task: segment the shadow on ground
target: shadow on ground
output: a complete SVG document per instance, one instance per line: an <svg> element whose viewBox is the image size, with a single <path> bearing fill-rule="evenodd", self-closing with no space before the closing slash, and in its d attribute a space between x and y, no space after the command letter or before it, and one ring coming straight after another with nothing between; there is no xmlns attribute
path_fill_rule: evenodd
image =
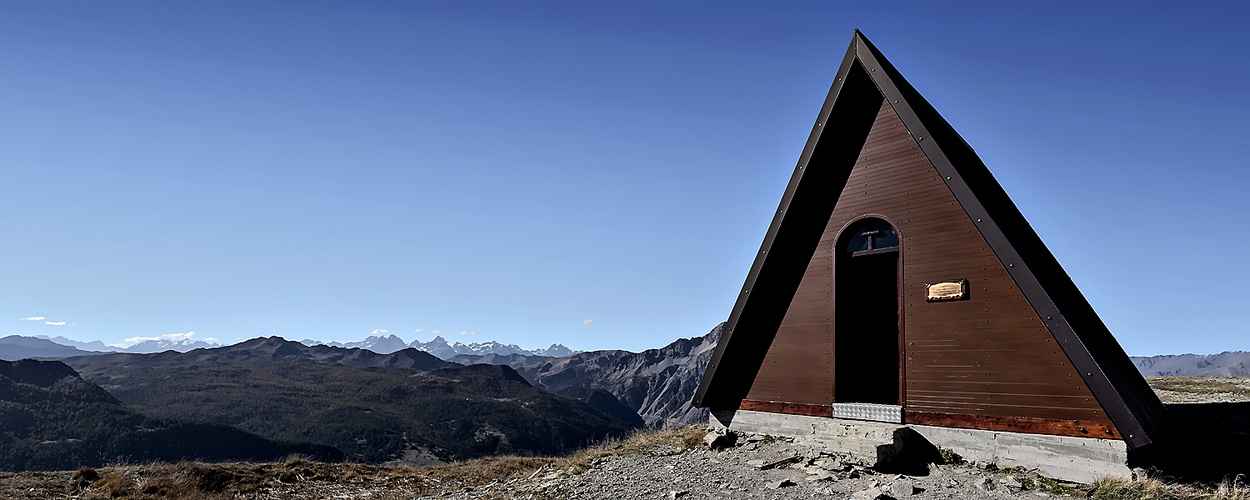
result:
<svg viewBox="0 0 1250 500"><path fill-rule="evenodd" d="M1250 475L1250 402L1232 403L1166 404L1167 416L1166 432L1156 442L1132 452L1129 462L1130 466L1156 470L1164 476L1197 481L1219 480L1225 476Z"/></svg>

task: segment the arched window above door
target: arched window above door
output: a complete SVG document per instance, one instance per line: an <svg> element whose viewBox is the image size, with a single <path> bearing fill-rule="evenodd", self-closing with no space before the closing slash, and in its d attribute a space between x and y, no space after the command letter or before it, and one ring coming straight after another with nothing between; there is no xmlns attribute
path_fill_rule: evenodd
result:
<svg viewBox="0 0 1250 500"><path fill-rule="evenodd" d="M844 233L850 235L842 251L852 256L867 255L886 252L898 251L899 239L894 229L886 222L875 219L868 219L857 224Z"/></svg>

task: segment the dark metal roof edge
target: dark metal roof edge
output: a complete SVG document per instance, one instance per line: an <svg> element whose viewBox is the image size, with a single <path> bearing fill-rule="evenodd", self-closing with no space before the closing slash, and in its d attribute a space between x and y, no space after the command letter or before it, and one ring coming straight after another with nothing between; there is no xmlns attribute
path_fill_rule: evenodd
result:
<svg viewBox="0 0 1250 500"><path fill-rule="evenodd" d="M856 44L853 37L833 82L785 191L738 297L712 356L709 361L692 402L694 407L705 407L704 402L718 367L725 354L743 310L750 299L750 292L759 276L760 272L769 256L769 252L783 223L787 211L809 163L839 94L855 61ZM859 31L855 30L855 37L859 36Z"/></svg>
<svg viewBox="0 0 1250 500"><path fill-rule="evenodd" d="M1058 276L1050 276L1052 284L1055 280L1067 281L1065 288L1070 294L1076 288L1062 268L970 146L901 75L858 30L855 37L856 57L863 65L956 198L970 216L993 251L1003 262L1016 284L1056 338L1071 362L1085 377L1087 383L1103 408L1132 448L1152 443L1153 425L1148 425L1127 403L1084 341L1033 271L1033 267L1056 269ZM1089 309L1084 316L1087 328L1107 330L1084 297L1077 290L1068 302ZM1011 223L1019 241L1013 242L999 225L999 219ZM1016 249L1017 244L1033 244L1032 259L1025 260ZM987 209L977 192L990 197L994 203L993 211ZM958 149L960 159L958 168L948 155L950 149ZM965 178L965 174L977 177L978 187L975 193ZM1116 354L1101 352L1104 357ZM1128 359L1120 348L1119 355ZM927 115L929 123L919 113ZM1151 391L1149 396L1157 400Z"/></svg>

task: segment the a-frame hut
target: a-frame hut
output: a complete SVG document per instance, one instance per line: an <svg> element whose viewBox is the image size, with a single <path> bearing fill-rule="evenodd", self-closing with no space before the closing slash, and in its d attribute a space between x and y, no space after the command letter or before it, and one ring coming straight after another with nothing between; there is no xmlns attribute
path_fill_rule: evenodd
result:
<svg viewBox="0 0 1250 500"><path fill-rule="evenodd" d="M1125 474L1128 451L1151 444L1161 427L1164 408L1117 342L976 154L864 36L857 30L695 396L694 405L712 409L714 423L747 431L791 434L837 447L873 449L862 439L907 426L934 444L975 459L1041 468L1053 476L1079 480Z"/></svg>

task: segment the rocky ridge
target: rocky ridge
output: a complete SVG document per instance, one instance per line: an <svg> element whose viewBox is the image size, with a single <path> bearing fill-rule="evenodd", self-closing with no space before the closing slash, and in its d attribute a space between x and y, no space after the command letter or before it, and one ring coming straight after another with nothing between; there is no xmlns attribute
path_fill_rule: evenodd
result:
<svg viewBox="0 0 1250 500"><path fill-rule="evenodd" d="M589 390L601 390L611 394L623 404L637 412L647 425L654 427L705 422L708 418L707 410L690 406L691 401L724 327L722 323L703 336L676 340L663 348L647 350L639 353L617 350L587 352L521 365L509 364L535 386L557 394L572 393ZM489 362L484 358L478 358L478 362ZM494 358L507 360L517 358Z"/></svg>

